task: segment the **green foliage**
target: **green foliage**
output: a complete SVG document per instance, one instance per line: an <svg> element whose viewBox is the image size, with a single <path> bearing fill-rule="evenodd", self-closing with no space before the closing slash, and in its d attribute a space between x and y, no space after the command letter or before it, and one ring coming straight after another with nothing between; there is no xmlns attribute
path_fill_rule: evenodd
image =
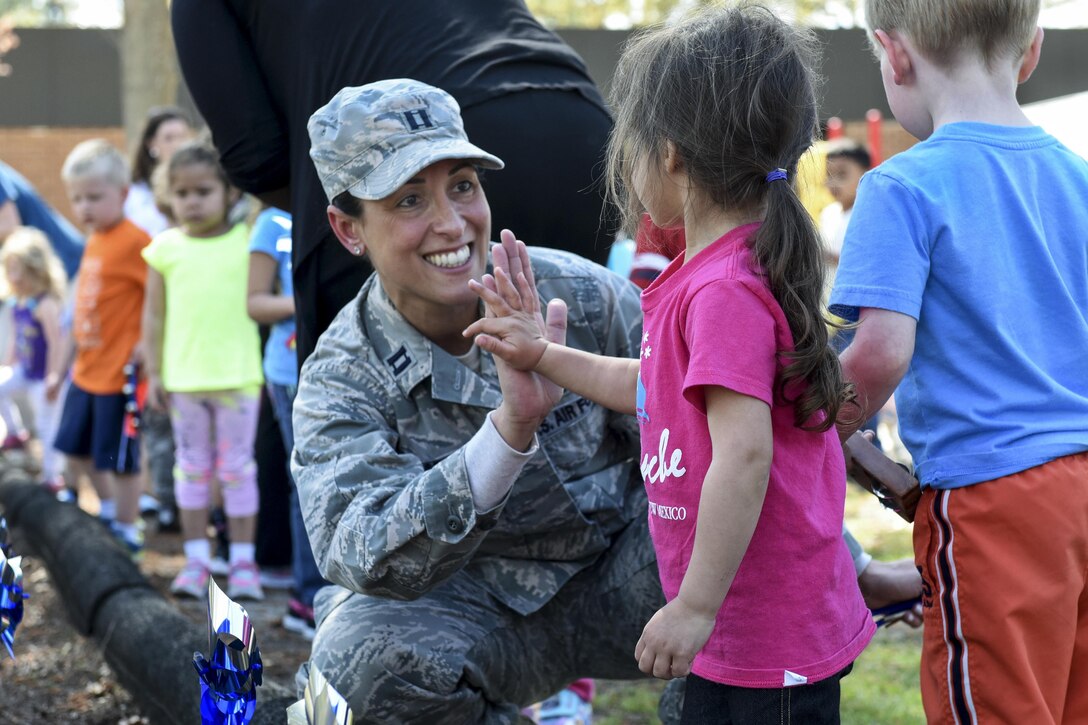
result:
<svg viewBox="0 0 1088 725"><path fill-rule="evenodd" d="M0 0L0 17L18 27L36 27L54 25L64 25L67 21L67 15L76 0Z"/></svg>
<svg viewBox="0 0 1088 725"><path fill-rule="evenodd" d="M566 28L602 28L623 29L654 24L696 6L726 0L526 0L531 11L549 27ZM802 23L830 27L850 27L860 22L863 0L762 0L762 2L781 11L785 17L793 18ZM1085 0L1043 0L1044 9L1074 4Z"/></svg>
<svg viewBox="0 0 1088 725"><path fill-rule="evenodd" d="M543 22L552 27L593 28L609 27L614 28L639 27L656 23L697 6L721 0L526 0L530 10ZM766 4L780 9L803 23L829 8L837 9L838 13L854 14L861 0L765 0Z"/></svg>
<svg viewBox="0 0 1088 725"><path fill-rule="evenodd" d="M660 722L657 716L658 699L665 686L664 681L647 679L634 681L597 681L597 692L594 702L594 725L647 725Z"/></svg>

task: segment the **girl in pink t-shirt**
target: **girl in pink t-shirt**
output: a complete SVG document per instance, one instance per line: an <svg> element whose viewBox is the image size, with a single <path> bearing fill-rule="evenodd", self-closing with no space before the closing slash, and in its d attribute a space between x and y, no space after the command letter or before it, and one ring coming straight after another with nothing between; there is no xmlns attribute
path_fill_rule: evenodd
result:
<svg viewBox="0 0 1088 725"><path fill-rule="evenodd" d="M688 676L683 722L838 722L839 682L876 629L859 592L852 560L840 538L845 494L844 458L834 426L841 407L854 397L830 346L820 303L823 275L820 238L789 180L817 131L812 38L758 7L715 7L638 36L625 48L613 86L616 125L609 151L610 189L634 228L643 209L660 228L685 230L686 248L643 293L644 331L639 360L599 357L548 342L525 248L507 231L494 251L495 275L471 284L488 306L489 315L465 330L480 346L521 370L531 369L602 405L638 416L642 438L641 469L647 491L650 527L667 604L648 621L634 653L642 672L662 678ZM549 325L563 320L563 302L548 304Z"/></svg>

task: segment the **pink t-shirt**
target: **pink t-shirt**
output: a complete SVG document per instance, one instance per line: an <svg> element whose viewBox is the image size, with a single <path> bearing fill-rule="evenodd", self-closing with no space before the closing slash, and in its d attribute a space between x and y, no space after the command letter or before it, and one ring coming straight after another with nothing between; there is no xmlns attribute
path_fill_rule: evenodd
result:
<svg viewBox="0 0 1088 725"><path fill-rule="evenodd" d="M755 268L746 240L759 226L755 224L735 229L700 252L687 264L678 256L642 294L644 321L637 408L642 444L641 468L649 500L649 522L665 596L671 600L677 595L692 552L701 486L712 457L702 386L721 386L763 401L771 408L773 452L768 489L758 524L707 643L694 661L693 672L708 680L745 687L783 687L826 679L854 660L871 638L876 627L861 597L852 560L841 537L845 492L844 457L834 429L820 434L795 428L793 406L775 403L773 390L793 341L785 316Z"/></svg>

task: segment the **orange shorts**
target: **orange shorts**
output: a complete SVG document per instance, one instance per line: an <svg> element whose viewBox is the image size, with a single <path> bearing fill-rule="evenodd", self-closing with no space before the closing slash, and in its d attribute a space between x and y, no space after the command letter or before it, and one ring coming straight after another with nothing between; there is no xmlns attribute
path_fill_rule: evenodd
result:
<svg viewBox="0 0 1088 725"><path fill-rule="evenodd" d="M921 675L922 700L929 723L1088 723L1088 452L1056 459L1019 473L975 485L949 490L924 490L914 526L915 559L924 580L924 630Z"/></svg>

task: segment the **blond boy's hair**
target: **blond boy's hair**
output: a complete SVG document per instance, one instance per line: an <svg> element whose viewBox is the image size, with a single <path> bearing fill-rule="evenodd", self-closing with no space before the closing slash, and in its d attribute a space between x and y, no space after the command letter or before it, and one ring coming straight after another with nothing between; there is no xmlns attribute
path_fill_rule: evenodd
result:
<svg viewBox="0 0 1088 725"><path fill-rule="evenodd" d="M66 184L76 179L90 178L98 178L121 187L127 187L130 182L130 173L125 159L121 152L104 139L92 139L80 143L70 152L63 165L61 175Z"/></svg>
<svg viewBox="0 0 1088 725"><path fill-rule="evenodd" d="M9 258L18 260L27 274L36 282L41 292L48 293L63 299L66 292L67 278L63 265L55 253L46 235L36 228L21 226L14 229L0 248L0 272L3 276L3 287L5 292L9 292L4 266Z"/></svg>
<svg viewBox="0 0 1088 725"><path fill-rule="evenodd" d="M961 51L976 50L989 67L999 60L1019 58L1027 51L1035 34L1041 7L1041 0L866 0L866 21L870 30L900 31L906 34L926 57L940 65L946 66L955 60Z"/></svg>

